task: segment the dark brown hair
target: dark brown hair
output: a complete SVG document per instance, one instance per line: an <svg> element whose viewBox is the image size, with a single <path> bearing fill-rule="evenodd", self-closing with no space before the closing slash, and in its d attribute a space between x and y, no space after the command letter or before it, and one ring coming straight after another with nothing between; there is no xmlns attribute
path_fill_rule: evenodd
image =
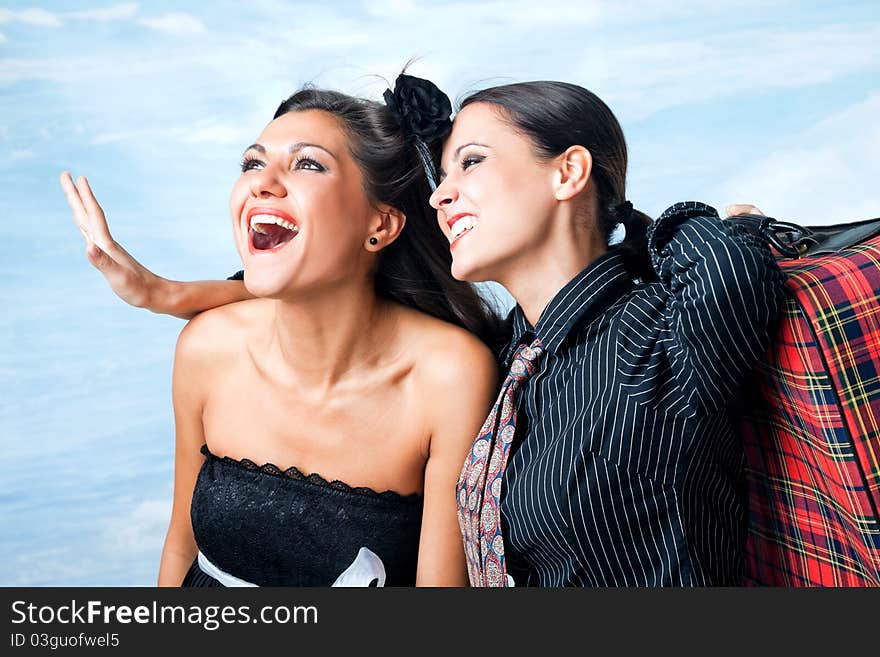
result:
<svg viewBox="0 0 880 657"><path fill-rule="evenodd" d="M596 189L598 204L597 227L607 242L618 223L622 223L626 231L626 238L618 245L633 276L645 281L654 281L656 277L647 248L647 226L652 222L650 217L625 205L626 195L627 146L619 122L605 103L593 93L578 85L553 81L535 81L491 87L468 96L461 104L461 108L477 102L489 103L501 109L501 114L513 128L531 140L538 157L552 159L574 145L584 146L592 155L592 178Z"/></svg>

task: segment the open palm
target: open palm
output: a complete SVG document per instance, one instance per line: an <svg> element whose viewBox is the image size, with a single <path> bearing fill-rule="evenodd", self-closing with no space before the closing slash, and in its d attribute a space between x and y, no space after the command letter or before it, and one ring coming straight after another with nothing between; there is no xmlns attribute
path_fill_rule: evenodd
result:
<svg viewBox="0 0 880 657"><path fill-rule="evenodd" d="M151 299L160 283L161 279L142 265L121 247L111 236L104 213L97 201L85 177L80 175L75 184L69 173L65 171L60 178L61 185L77 226L86 240L86 255L90 263L103 274L113 291L126 302L137 307L150 307Z"/></svg>

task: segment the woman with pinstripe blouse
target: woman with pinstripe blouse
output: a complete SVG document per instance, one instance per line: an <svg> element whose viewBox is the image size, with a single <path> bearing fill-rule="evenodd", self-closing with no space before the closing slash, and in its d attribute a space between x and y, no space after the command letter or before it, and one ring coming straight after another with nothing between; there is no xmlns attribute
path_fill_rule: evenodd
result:
<svg viewBox="0 0 880 657"><path fill-rule="evenodd" d="M512 333L500 356L507 377L496 404L469 453L457 487L460 520L472 586L672 586L737 585L742 579L744 536L743 455L732 414L735 401L752 365L766 349L783 295L783 277L764 241L743 228L721 220L713 208L695 202L675 204L653 222L625 199L627 151L622 130L607 105L585 88L560 82L530 82L486 89L466 99L443 149L441 183L430 199L453 254L452 273L460 281L500 281L518 302L508 319ZM609 246L609 236L622 223L627 236L620 245Z"/></svg>

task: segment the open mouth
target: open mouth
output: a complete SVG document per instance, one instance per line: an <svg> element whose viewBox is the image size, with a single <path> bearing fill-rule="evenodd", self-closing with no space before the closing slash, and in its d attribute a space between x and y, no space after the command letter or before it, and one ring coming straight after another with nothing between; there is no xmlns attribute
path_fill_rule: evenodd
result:
<svg viewBox="0 0 880 657"><path fill-rule="evenodd" d="M249 218L249 239L255 251L269 251L276 250L296 237L300 228L290 219L274 214L254 213Z"/></svg>

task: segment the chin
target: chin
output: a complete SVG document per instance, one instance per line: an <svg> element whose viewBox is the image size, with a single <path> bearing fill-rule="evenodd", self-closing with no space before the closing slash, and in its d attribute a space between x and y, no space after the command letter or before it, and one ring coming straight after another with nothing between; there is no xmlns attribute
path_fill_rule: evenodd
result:
<svg viewBox="0 0 880 657"><path fill-rule="evenodd" d="M279 298L281 290L277 286L268 284L264 281L252 281L248 279L247 271L246 269L245 280L245 286L248 292L255 297L260 298Z"/></svg>
<svg viewBox="0 0 880 657"><path fill-rule="evenodd" d="M457 260L454 257L451 267L451 274L456 280L471 283L484 281L489 279L481 275L480 268L462 258Z"/></svg>
<svg viewBox="0 0 880 657"><path fill-rule="evenodd" d="M291 276L285 274L279 271L261 271L259 266L252 266L248 267L246 264L244 281L245 286L249 293L256 297L263 298L280 298L289 293L289 289L291 285Z"/></svg>
<svg viewBox="0 0 880 657"><path fill-rule="evenodd" d="M454 278L459 281L467 281L468 268L466 266L453 256L451 267L451 273Z"/></svg>

